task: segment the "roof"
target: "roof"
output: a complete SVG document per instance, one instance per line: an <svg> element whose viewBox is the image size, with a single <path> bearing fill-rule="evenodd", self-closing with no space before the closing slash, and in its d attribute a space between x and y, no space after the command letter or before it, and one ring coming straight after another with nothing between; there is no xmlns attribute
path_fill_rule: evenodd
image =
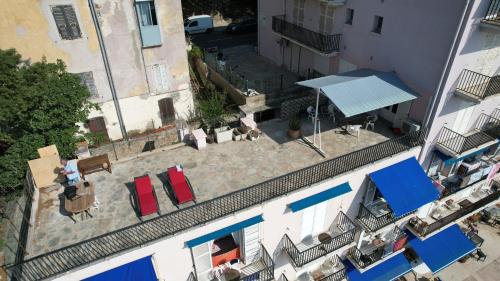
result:
<svg viewBox="0 0 500 281"><path fill-rule="evenodd" d="M416 99L418 95L402 82L398 77L395 72L384 72L366 69L361 69L337 75L333 75L304 81L297 82L298 85L318 89L347 117L352 116Z"/></svg>
<svg viewBox="0 0 500 281"><path fill-rule="evenodd" d="M384 197L387 201L392 210L397 217L414 211L420 207L435 200L439 199L439 192L415 158L415 157L410 158L387 167L370 174L370 177Z"/></svg>
<svg viewBox="0 0 500 281"><path fill-rule="evenodd" d="M349 192L353 191L348 182L342 184L326 190L313 195L302 199L289 204L289 208L294 212L297 212L309 207L334 198Z"/></svg>
<svg viewBox="0 0 500 281"><path fill-rule="evenodd" d="M204 18L213 18L209 15L194 15L196 16L191 16L186 19L190 20Z"/></svg>
<svg viewBox="0 0 500 281"><path fill-rule="evenodd" d="M436 273L453 263L459 259L475 250L476 246L465 235L460 229L458 225L455 224L442 231L422 241L418 238L408 231L407 232L410 244L415 251L425 264L430 268L433 273Z"/></svg>
<svg viewBox="0 0 500 281"><path fill-rule="evenodd" d="M153 265L152 256L146 256L146 257L136 260L101 273L85 279L82 281L107 281L111 280L132 281L154 281L158 280Z"/></svg>
<svg viewBox="0 0 500 281"><path fill-rule="evenodd" d="M407 273L412 269L411 265L405 257L403 253L400 253L388 259L364 272L360 272L349 262L351 261L347 261L347 275L349 281L386 281L393 280Z"/></svg>

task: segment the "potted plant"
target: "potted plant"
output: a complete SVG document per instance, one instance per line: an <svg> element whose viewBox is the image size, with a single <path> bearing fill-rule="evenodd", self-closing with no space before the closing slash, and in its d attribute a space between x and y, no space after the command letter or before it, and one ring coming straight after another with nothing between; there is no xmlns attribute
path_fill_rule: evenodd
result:
<svg viewBox="0 0 500 281"><path fill-rule="evenodd" d="M295 116L291 118L288 123L288 131L287 133L288 137L293 138L291 139L296 139L301 136L301 123L299 118Z"/></svg>
<svg viewBox="0 0 500 281"><path fill-rule="evenodd" d="M200 101L199 104L200 113L203 127L205 127L207 132L208 138L214 139L217 143L221 143L232 139L232 132L231 128L227 124L227 119L229 115L227 111L225 110L224 105L225 96L213 90L210 95L206 98Z"/></svg>

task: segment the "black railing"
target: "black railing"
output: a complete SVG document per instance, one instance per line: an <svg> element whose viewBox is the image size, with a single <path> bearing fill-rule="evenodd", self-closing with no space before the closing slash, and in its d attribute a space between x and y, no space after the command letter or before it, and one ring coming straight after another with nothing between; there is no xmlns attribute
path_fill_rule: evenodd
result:
<svg viewBox="0 0 500 281"><path fill-rule="evenodd" d="M373 214L369 208L362 203L360 203L360 208L358 214L357 219L367 231L371 232L375 231L396 221L412 213L410 213L399 216L395 216L393 212L389 210L389 212L385 214L381 215L377 215Z"/></svg>
<svg viewBox="0 0 500 281"><path fill-rule="evenodd" d="M339 175L349 172L355 169L422 145L424 132L418 131L343 155L240 190L206 201L121 229L114 231L28 259L7 268L10 276L23 281L42 280L96 261L108 257L142 246L157 240L220 218L245 209L255 206L272 199Z"/></svg>
<svg viewBox="0 0 500 281"><path fill-rule="evenodd" d="M334 52L339 52L340 46L341 34L327 35L316 32L303 27L292 23L285 20L285 16L281 15L277 16L273 16L272 25L272 29L276 32L293 40L312 48L317 50L322 53L328 54Z"/></svg>
<svg viewBox="0 0 500 281"><path fill-rule="evenodd" d="M466 93L480 99L495 95L500 93L500 76L496 76L492 77L475 72L470 70L464 69L461 74L457 85L456 89Z"/></svg>
<svg viewBox="0 0 500 281"><path fill-rule="evenodd" d="M500 196L500 189L475 202L470 205L463 207L456 211L434 222L429 224L416 217L411 219L407 225L410 230L415 233L422 237L424 237L448 225L465 216L470 214L487 205L497 200Z"/></svg>
<svg viewBox="0 0 500 281"><path fill-rule="evenodd" d="M318 280L320 281L340 281L346 279L346 270L345 266L342 266L342 268L340 268L334 272L326 276ZM338 256L339 255L336 255L332 257L333 261L333 264L343 264Z"/></svg>
<svg viewBox="0 0 500 281"><path fill-rule="evenodd" d="M500 120L500 109L498 108L496 108L491 115L493 118Z"/></svg>
<svg viewBox="0 0 500 281"><path fill-rule="evenodd" d="M494 24L496 25L500 25L500 0L491 0L491 2L486 14L482 21L486 23Z"/></svg>
<svg viewBox="0 0 500 281"><path fill-rule="evenodd" d="M239 280L242 281L267 281L274 280L274 262L263 245L261 244L258 256L258 260L253 262L263 262L264 264L264 268L256 272L246 276L240 278Z"/></svg>
<svg viewBox="0 0 500 281"><path fill-rule="evenodd" d="M193 272L191 272L188 277L187 281L197 281L196 277Z"/></svg>
<svg viewBox="0 0 500 281"><path fill-rule="evenodd" d="M382 245L371 249L370 253L364 254L357 247L353 247L349 249L348 254L347 254L350 260L355 263L358 267L363 269L381 260L388 255L392 254L392 252L385 252L386 247L386 243L390 243L393 247L395 242L402 238L406 236L406 234L399 227L395 226L392 231L392 236L390 241L388 241Z"/></svg>
<svg viewBox="0 0 500 281"><path fill-rule="evenodd" d="M483 114L481 114L478 119L476 123L475 129L479 131L483 132L491 137L491 138L496 139L500 137L500 119L494 117L489 115Z"/></svg>
<svg viewBox="0 0 500 281"><path fill-rule="evenodd" d="M302 266L310 262L353 242L354 241L355 227L354 223L342 212L340 212L336 219L336 224L337 228L342 230L343 232L335 236L333 236L329 239L304 250L299 250L289 237L289 236L285 234L282 240L282 246L292 260L292 264L297 268Z"/></svg>

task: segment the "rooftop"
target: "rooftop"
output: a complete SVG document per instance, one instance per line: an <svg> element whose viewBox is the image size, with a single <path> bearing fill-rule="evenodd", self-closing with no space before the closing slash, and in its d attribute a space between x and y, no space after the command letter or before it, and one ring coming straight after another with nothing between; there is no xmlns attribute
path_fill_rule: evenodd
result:
<svg viewBox="0 0 500 281"><path fill-rule="evenodd" d="M198 203L212 199L226 194L326 160L382 142L394 136L385 122L379 120L374 131L361 130L359 138L348 134L339 128L333 128L332 122L324 121L322 125L322 145L327 154L326 159L301 140L292 141L286 137L287 121L274 119L258 125L264 134L256 141L234 141L221 144L212 144L200 151L188 146L183 146L156 152L147 153L131 160L113 163L112 174L104 171L88 175L87 179L95 184L96 197L100 203L99 209L91 211L92 217L82 219L75 215L76 223L70 219L64 209L62 189L41 190L35 225L30 231L30 237L27 250L29 258L115 230L140 222L131 204L131 194L133 177L149 174L158 198L161 215L179 210L174 204L169 193L163 188L164 174L167 168L182 163L186 175L192 184ZM312 134L312 121L303 119L302 131L307 137ZM184 208L195 203L187 203L179 208ZM147 220L157 215L143 218Z"/></svg>

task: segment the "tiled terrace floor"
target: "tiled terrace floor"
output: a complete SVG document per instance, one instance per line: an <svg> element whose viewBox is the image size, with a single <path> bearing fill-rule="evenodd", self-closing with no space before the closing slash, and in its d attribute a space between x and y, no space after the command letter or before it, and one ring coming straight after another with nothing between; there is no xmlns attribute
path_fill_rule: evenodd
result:
<svg viewBox="0 0 500 281"><path fill-rule="evenodd" d="M35 226L30 231L30 238L28 246L29 257L37 255L139 222L131 204L130 189L134 177L146 174L150 176L159 200L160 212L164 214L177 210L163 186L161 178L167 168L181 163L193 186L198 202L204 201L226 194L328 159L379 143L393 136L387 125L381 122L377 123L375 132L362 130L359 138L344 133L342 129L333 129L326 124L322 124L323 131L322 138L323 148L328 154L326 159L321 156L302 141L292 141L286 138L287 121L273 120L258 125L264 133L258 141L243 141L209 145L206 149L199 151L189 146L178 147L174 149L147 154L129 161L114 163L112 167L113 173L97 172L86 177L96 185L96 195L101 204L99 209L91 212L93 217L81 221L78 215L76 224L69 218L64 210L62 189L41 192ZM305 135L312 134L312 122L303 120L303 130Z"/></svg>

